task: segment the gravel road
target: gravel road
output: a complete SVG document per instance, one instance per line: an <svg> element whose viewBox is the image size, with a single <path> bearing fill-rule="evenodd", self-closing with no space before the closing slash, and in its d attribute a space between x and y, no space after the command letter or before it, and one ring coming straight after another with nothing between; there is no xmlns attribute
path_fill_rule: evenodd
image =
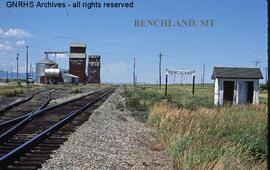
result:
<svg viewBox="0 0 270 170"><path fill-rule="evenodd" d="M129 112L125 111L125 112L117 110L118 103L123 100L119 94L122 89L118 89L115 93L108 98L104 104L97 109L89 119L89 120L79 127L77 129L62 146L51 155L51 159L47 160L47 162L42 165L42 170L55 169L92 169L147 169L151 170L156 169L158 170L163 169L174 169L171 161L168 157L157 137L156 131L143 122L138 120Z"/></svg>

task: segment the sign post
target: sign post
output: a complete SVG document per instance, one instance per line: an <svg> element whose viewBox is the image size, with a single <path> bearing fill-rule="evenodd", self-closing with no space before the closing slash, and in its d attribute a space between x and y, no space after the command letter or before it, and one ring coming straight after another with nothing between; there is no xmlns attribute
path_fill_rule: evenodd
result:
<svg viewBox="0 0 270 170"><path fill-rule="evenodd" d="M166 72L165 85L165 98L167 95L167 90L168 76L168 72Z"/></svg>
<svg viewBox="0 0 270 170"><path fill-rule="evenodd" d="M168 75L181 75L182 78L184 75L188 75L193 77L192 93L194 96L195 90L195 70L178 70L166 69L166 81L165 92L165 96L167 96L167 87Z"/></svg>
<svg viewBox="0 0 270 170"><path fill-rule="evenodd" d="M192 76L193 78L193 80L192 91L193 96L195 92L195 74L193 74Z"/></svg>

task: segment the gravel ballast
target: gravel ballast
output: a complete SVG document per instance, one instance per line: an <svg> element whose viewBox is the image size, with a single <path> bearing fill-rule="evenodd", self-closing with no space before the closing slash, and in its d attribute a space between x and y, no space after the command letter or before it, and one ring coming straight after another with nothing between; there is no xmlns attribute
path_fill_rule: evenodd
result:
<svg viewBox="0 0 270 170"><path fill-rule="evenodd" d="M42 169L46 170L51 169L121 169L173 169L173 164L159 142L156 131L145 123L141 122L134 118L130 112L117 110L117 106L123 99L119 94L122 89L118 89L115 93L110 96L92 115L87 122L86 122L76 130L62 146L51 155L51 159L47 160L47 162L42 165Z"/></svg>

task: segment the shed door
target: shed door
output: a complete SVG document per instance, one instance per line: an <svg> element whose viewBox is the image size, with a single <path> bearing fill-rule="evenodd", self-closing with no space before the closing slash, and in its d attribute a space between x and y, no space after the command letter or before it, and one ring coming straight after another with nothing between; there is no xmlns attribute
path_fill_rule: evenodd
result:
<svg viewBox="0 0 270 170"><path fill-rule="evenodd" d="M247 82L248 84L248 88L247 101L248 103L252 103L253 101L253 97L254 87L254 83L252 82Z"/></svg>
<svg viewBox="0 0 270 170"><path fill-rule="evenodd" d="M224 102L226 103L230 103L231 105L233 101L234 91L234 81L224 81Z"/></svg>

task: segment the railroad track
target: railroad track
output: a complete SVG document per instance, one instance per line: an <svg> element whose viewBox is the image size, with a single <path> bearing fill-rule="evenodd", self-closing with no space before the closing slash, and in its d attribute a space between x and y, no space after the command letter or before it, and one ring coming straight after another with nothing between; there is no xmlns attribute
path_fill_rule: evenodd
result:
<svg viewBox="0 0 270 170"><path fill-rule="evenodd" d="M22 105L27 102L33 99L36 95L41 94L50 90L51 89L46 89L33 93L29 96L19 101L4 107L0 109L0 115L7 112L12 109L16 107L17 106Z"/></svg>
<svg viewBox="0 0 270 170"><path fill-rule="evenodd" d="M27 169L27 170L40 168L42 163L44 162L55 149L59 148L62 143L67 140L68 136L75 131L75 128L89 119L91 112L82 112L90 107L92 110L104 101L107 96L113 92L113 89L102 89L90 93L79 98L56 105L42 109L31 115L30 115L11 129L4 135L0 136L0 167L3 169Z"/></svg>
<svg viewBox="0 0 270 170"><path fill-rule="evenodd" d="M34 94L18 103L13 104L3 109L0 115L0 135L2 135L6 130L25 118L36 111L42 109L47 106L50 100L50 95L56 92L58 92L62 89L46 89L48 90L44 90L34 93Z"/></svg>

